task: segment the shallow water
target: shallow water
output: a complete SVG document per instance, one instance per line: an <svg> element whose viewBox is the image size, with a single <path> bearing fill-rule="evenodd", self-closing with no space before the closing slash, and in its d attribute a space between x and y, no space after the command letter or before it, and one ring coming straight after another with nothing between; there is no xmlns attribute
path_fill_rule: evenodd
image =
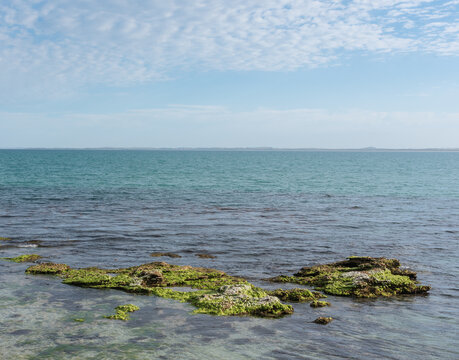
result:
<svg viewBox="0 0 459 360"><path fill-rule="evenodd" d="M218 317L191 314L193 306L151 296L139 296L112 290L84 289L65 285L53 277L24 275L27 265L0 261L0 345L4 359L162 359L369 359L454 359L459 357L458 343L459 207L459 153L437 152L309 152L265 151L261 152L151 151L40 151L0 150L0 235L13 240L0 242L0 256L14 256L27 253L38 253L50 261L67 263L72 266L124 267L157 260L148 256L155 250L182 254L180 259L158 258L171 263L214 267L235 275L245 276L260 286L273 287L262 280L274 275L291 273L304 266L339 260L351 255L395 257L417 272L420 281L433 287L429 296L368 300L329 297L332 308L313 309L307 304L294 304L295 314L278 320L237 317ZM118 304L133 303L141 307L127 323L104 319ZM335 320L326 327L311 322L321 315L333 316ZM211 253L216 259L196 258L197 253ZM73 318L86 318L84 323L73 322Z"/></svg>

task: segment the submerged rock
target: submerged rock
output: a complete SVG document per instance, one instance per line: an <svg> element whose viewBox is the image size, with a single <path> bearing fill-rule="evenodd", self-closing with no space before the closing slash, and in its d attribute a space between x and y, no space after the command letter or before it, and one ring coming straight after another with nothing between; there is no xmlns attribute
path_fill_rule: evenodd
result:
<svg viewBox="0 0 459 360"><path fill-rule="evenodd" d="M316 301L311 302L310 306L314 308L329 306L330 306L330 303L326 301L320 301L314 300Z"/></svg>
<svg viewBox="0 0 459 360"><path fill-rule="evenodd" d="M386 297L405 294L425 294L430 290L430 286L417 285L416 277L416 273L410 270L405 270L400 268L400 262L396 259L377 258L367 257L350 257L346 260L333 263L302 268L300 271L292 276L280 276L270 279L272 282L289 282L312 286L317 290L322 291L327 294L342 296L364 297L369 298L381 296Z"/></svg>
<svg viewBox="0 0 459 360"><path fill-rule="evenodd" d="M152 257L164 257L177 258L181 258L181 255L169 252L154 252L149 255Z"/></svg>
<svg viewBox="0 0 459 360"><path fill-rule="evenodd" d="M33 274L59 274L64 272L70 269L69 265L63 264L53 263L47 262L49 263L42 263L35 265L29 267L26 271L26 273Z"/></svg>
<svg viewBox="0 0 459 360"><path fill-rule="evenodd" d="M143 294L149 294L190 303L196 307L195 313L201 313L217 315L246 315L268 317L279 317L293 313L293 309L290 305L282 304L279 299L254 286L241 278L230 276L221 271L207 268L174 265L163 262L154 262L128 268L112 269L101 269L96 267L73 269L64 264L43 263L29 267L26 272L30 274L52 274L60 276L65 284L95 288L109 288ZM185 287L197 289L196 291L177 291L170 287ZM116 313L109 318L123 317L123 314Z"/></svg>
<svg viewBox="0 0 459 360"><path fill-rule="evenodd" d="M22 255L15 257L5 257L1 259L18 263L27 262L33 262L37 260L43 258L39 255L35 254L31 254L27 255Z"/></svg>
<svg viewBox="0 0 459 360"><path fill-rule="evenodd" d="M334 319L331 317L318 317L318 318L313 321L313 322L317 324L326 325L330 323Z"/></svg>
<svg viewBox="0 0 459 360"><path fill-rule="evenodd" d="M115 308L116 313L114 315L104 316L105 318L110 319L127 321L129 318L129 313L132 312L136 311L140 309L138 306L131 304L127 304L125 305L121 305Z"/></svg>
<svg viewBox="0 0 459 360"><path fill-rule="evenodd" d="M197 257L207 259L214 259L217 257L215 256L210 254L206 254L202 253L200 254L196 254Z"/></svg>

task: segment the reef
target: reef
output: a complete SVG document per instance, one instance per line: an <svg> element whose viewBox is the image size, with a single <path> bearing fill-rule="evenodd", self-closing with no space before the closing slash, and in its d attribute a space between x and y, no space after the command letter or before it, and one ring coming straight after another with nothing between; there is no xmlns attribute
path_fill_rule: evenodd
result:
<svg viewBox="0 0 459 360"><path fill-rule="evenodd" d="M129 313L132 312L136 311L140 309L138 306L131 304L127 304L125 305L121 305L116 307L115 310L115 314L113 315L103 316L108 319L121 320L125 321L129 320Z"/></svg>
<svg viewBox="0 0 459 360"><path fill-rule="evenodd" d="M331 317L318 317L318 318L313 321L313 322L317 324L326 325L330 323L334 319Z"/></svg>
<svg viewBox="0 0 459 360"><path fill-rule="evenodd" d="M350 257L343 261L309 267L304 267L298 272L292 276L282 275L269 279L274 282L287 283L294 283L311 286L316 290L322 291L326 294L341 296L350 296L362 298L388 297L397 295L414 294L427 294L431 286L418 285L415 272L410 270L400 268L400 262L396 259L392 259L354 256Z"/></svg>
<svg viewBox="0 0 459 360"><path fill-rule="evenodd" d="M154 252L149 255L152 257L164 257L177 258L181 258L181 255L169 252Z"/></svg>
<svg viewBox="0 0 459 360"><path fill-rule="evenodd" d="M1 259L18 263L27 262L33 262L37 260L43 258L39 255L35 254L31 254L27 255L22 255L15 257L5 257Z"/></svg>
<svg viewBox="0 0 459 360"><path fill-rule="evenodd" d="M282 304L278 297L270 295L265 291L249 283L244 279L228 275L221 271L214 269L174 265L163 262L155 262L132 267L116 269L103 269L95 267L74 269L64 264L44 263L31 266L25 272L29 274L51 274L63 278L63 283L76 286L103 289L117 289L133 293L153 295L190 303L196 307L195 313L218 315L247 315L265 317L279 317L293 313L292 305ZM197 290L191 291L179 291L170 287L185 287ZM123 317L124 315L116 313L109 318Z"/></svg>

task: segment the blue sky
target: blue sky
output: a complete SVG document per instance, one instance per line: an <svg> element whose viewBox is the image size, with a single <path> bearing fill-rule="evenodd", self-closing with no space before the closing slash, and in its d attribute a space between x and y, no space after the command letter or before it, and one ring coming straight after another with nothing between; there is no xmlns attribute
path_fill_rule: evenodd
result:
<svg viewBox="0 0 459 360"><path fill-rule="evenodd" d="M99 1L79 0L5 0L0 3L0 147L249 147L253 146L350 148L371 146L395 148L459 147L459 1L383 0L325 1L243 0L150 1L126 0Z"/></svg>

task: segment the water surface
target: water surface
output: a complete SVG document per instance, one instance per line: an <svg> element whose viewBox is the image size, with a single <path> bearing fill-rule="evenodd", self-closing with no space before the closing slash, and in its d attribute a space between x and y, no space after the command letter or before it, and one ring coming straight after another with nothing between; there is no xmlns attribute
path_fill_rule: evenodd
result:
<svg viewBox="0 0 459 360"><path fill-rule="evenodd" d="M420 282L434 286L429 296L371 300L328 297L333 307L313 310L308 304L294 304L294 315L277 320L237 317L218 317L191 314L191 305L149 296L137 296L113 290L83 289L64 285L52 277L24 275L27 264L0 262L0 342L4 359L176 359L338 359L342 358L363 359L457 359L459 247L459 152L364 152L212 151L88 151L0 150L0 235L13 240L0 243L0 257L35 252L54 262L63 262L73 266L124 267L152 261L150 253L158 250L182 254L180 259L163 259L172 263L211 267L242 276L263 287L271 287L263 279L275 275L294 272L303 266L339 260L351 255L395 257L417 272ZM141 307L127 323L102 319L121 303L133 303ZM322 314L337 319L327 326L316 325L311 321ZM205 252L218 256L215 260L198 258L195 254ZM75 323L72 318L86 318L85 323Z"/></svg>

